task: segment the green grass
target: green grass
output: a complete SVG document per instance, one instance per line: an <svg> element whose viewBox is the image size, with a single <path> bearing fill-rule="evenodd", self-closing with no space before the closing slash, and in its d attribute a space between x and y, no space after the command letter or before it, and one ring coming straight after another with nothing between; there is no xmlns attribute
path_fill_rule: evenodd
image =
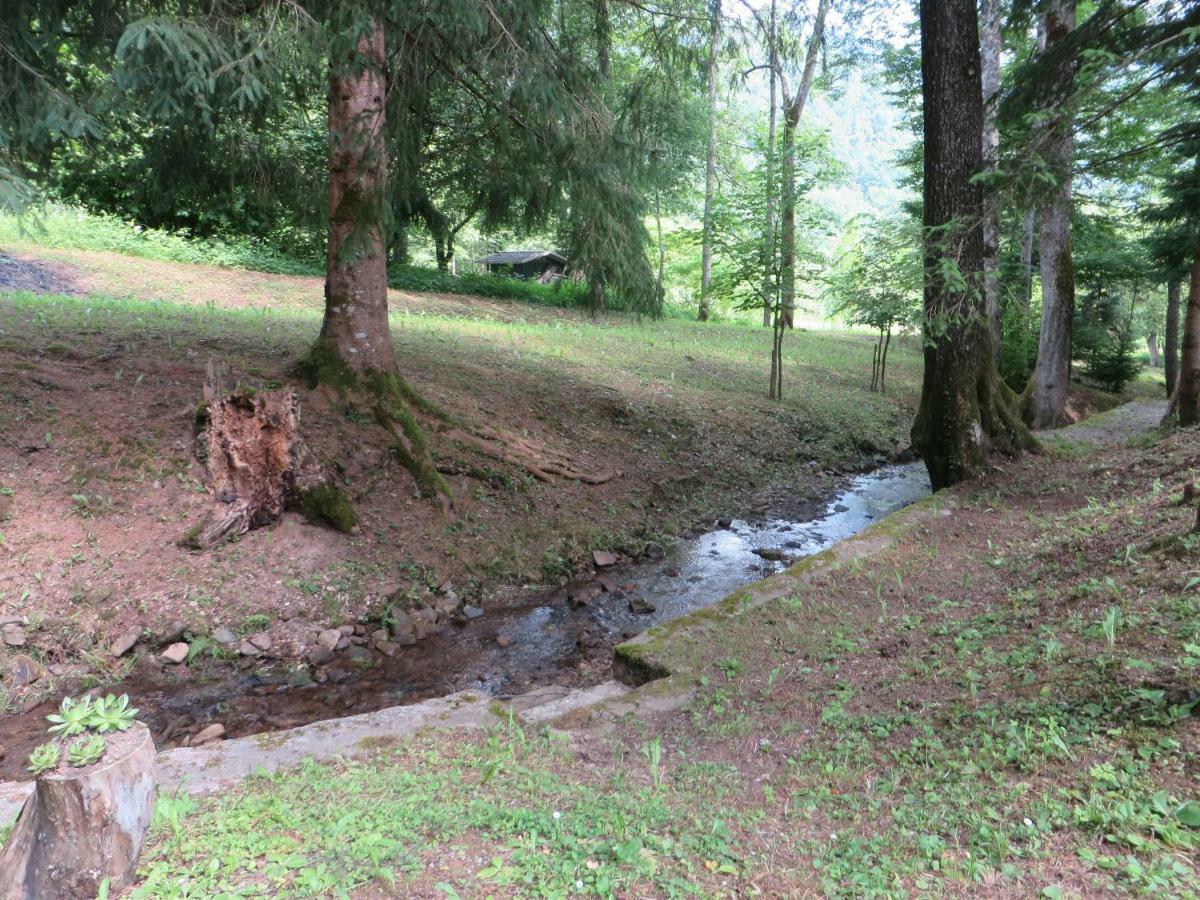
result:
<svg viewBox="0 0 1200 900"><path fill-rule="evenodd" d="M147 259L241 268L277 274L318 275L323 273L323 260L300 260L284 256L264 245L247 238L201 239L178 233L146 228L107 214L88 212L76 207L48 204L19 219L9 214L0 214L0 244L15 243L94 251L109 251Z"/></svg>
<svg viewBox="0 0 1200 900"><path fill-rule="evenodd" d="M1200 890L1200 752L1195 715L1200 677L1200 582L1191 565L1200 537L1186 533L1193 511L1178 508L1157 480L1113 483L1108 465L1041 459L1024 464L1007 484L982 484L959 494L956 515L915 531L881 556L844 567L751 614L728 619L686 658L696 697L682 716L622 721L574 739L514 722L471 737L433 732L355 763L308 764L289 773L253 780L220 798L161 801L140 896L233 893L280 896L339 895L371 883L372 892L456 896L779 896L801 888L825 896L1083 896L1142 893L1194 898ZM1181 435L1163 445L1127 451L1130 471L1187 470L1195 435ZM1040 508L1077 492L1093 495L1048 513Z"/></svg>

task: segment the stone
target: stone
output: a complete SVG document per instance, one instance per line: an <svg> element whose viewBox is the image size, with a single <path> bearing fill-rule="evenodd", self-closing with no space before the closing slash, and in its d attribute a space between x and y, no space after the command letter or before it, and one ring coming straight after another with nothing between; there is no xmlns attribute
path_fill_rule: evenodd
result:
<svg viewBox="0 0 1200 900"><path fill-rule="evenodd" d="M368 638L364 636L355 635L348 638L353 645L360 646L365 646L369 643Z"/></svg>
<svg viewBox="0 0 1200 900"><path fill-rule="evenodd" d="M631 612L641 615L648 614L655 612L656 608L654 604L640 597L635 597L628 600L628 605Z"/></svg>
<svg viewBox="0 0 1200 900"><path fill-rule="evenodd" d="M732 527L733 519L729 517L722 517L717 520L717 527L724 529L728 529Z"/></svg>
<svg viewBox="0 0 1200 900"><path fill-rule="evenodd" d="M476 619L481 618L484 614L484 610L480 607L469 605L464 606L462 611L464 616L469 619Z"/></svg>
<svg viewBox="0 0 1200 900"><path fill-rule="evenodd" d="M264 633L252 635L249 639L249 643L264 653L272 649L273 642L270 636Z"/></svg>
<svg viewBox="0 0 1200 900"><path fill-rule="evenodd" d="M608 593L616 593L616 586L612 579L607 576L601 576L596 579L596 584L598 584L603 592Z"/></svg>
<svg viewBox="0 0 1200 900"><path fill-rule="evenodd" d="M117 658L123 656L131 650L140 639L142 635L142 631L139 627L127 631L118 637L110 646L109 653L112 657Z"/></svg>
<svg viewBox="0 0 1200 900"><path fill-rule="evenodd" d="M339 626L337 630L343 635L350 636L355 633L355 626L351 624L346 624Z"/></svg>
<svg viewBox="0 0 1200 900"><path fill-rule="evenodd" d="M671 578L678 578L681 574L680 569L672 567L668 568L664 571L664 576Z"/></svg>
<svg viewBox="0 0 1200 900"><path fill-rule="evenodd" d="M396 635L394 641L401 646L410 646L416 644L417 640L415 634L411 632L407 632L407 633Z"/></svg>
<svg viewBox="0 0 1200 900"><path fill-rule="evenodd" d="M595 550L592 555L595 566L599 568L604 568L614 566L618 562L618 558L616 554L609 551Z"/></svg>
<svg viewBox="0 0 1200 900"><path fill-rule="evenodd" d="M602 589L600 585L593 583L573 586L568 592L568 601L574 605L579 606L586 606L593 600L600 596Z"/></svg>
<svg viewBox="0 0 1200 900"><path fill-rule="evenodd" d="M452 581L448 579L439 584L437 589L438 593L445 594L452 592L453 588Z"/></svg>
<svg viewBox="0 0 1200 900"><path fill-rule="evenodd" d="M459 597L453 592L448 592L437 599L435 607L439 614L450 617L457 613L461 604Z"/></svg>
<svg viewBox="0 0 1200 900"><path fill-rule="evenodd" d="M26 621L24 616L18 615L4 615L0 617L0 627L10 625L24 625Z"/></svg>
<svg viewBox="0 0 1200 900"><path fill-rule="evenodd" d="M261 655L261 650L249 640L244 640L240 642L238 651L240 656L254 658Z"/></svg>
<svg viewBox="0 0 1200 900"><path fill-rule="evenodd" d="M382 654L390 658L395 656L399 649L399 644L386 640L376 640L374 645L376 650Z"/></svg>
<svg viewBox="0 0 1200 900"><path fill-rule="evenodd" d="M306 659L311 665L318 666L328 663L333 657L332 650L321 645L310 650L306 655Z"/></svg>
<svg viewBox="0 0 1200 900"><path fill-rule="evenodd" d="M63 677L72 673L72 667L66 664L56 663L47 667L50 674L56 677Z"/></svg>
<svg viewBox="0 0 1200 900"><path fill-rule="evenodd" d="M325 629L319 632L317 640L319 645L323 648L329 651L333 651L344 637L339 629Z"/></svg>
<svg viewBox="0 0 1200 900"><path fill-rule="evenodd" d="M784 551L780 548L755 548L752 552L761 558L768 561L782 561L785 556Z"/></svg>
<svg viewBox="0 0 1200 900"><path fill-rule="evenodd" d="M178 642L182 639L187 629L187 624L181 620L173 620L157 636L159 645L167 645Z"/></svg>
<svg viewBox="0 0 1200 900"><path fill-rule="evenodd" d="M205 727L191 738L188 742L190 746L197 747L207 743L223 739L226 734L226 729L224 725L220 723L214 723Z"/></svg>
<svg viewBox="0 0 1200 900"><path fill-rule="evenodd" d="M165 662L169 664L178 664L182 663L188 658L189 650L189 645L184 642L177 642L169 646L160 654L160 658Z"/></svg>
<svg viewBox="0 0 1200 900"><path fill-rule="evenodd" d="M368 648L356 645L350 647L346 653L347 658L354 662L367 663L372 661L371 652Z"/></svg>
<svg viewBox="0 0 1200 900"><path fill-rule="evenodd" d="M2 761L6 758L7 754L7 749L4 745L0 744L0 761Z"/></svg>
<svg viewBox="0 0 1200 900"><path fill-rule="evenodd" d="M504 648L510 647L513 643L513 639L509 635L499 634L496 638L496 643L499 647Z"/></svg>
<svg viewBox="0 0 1200 900"><path fill-rule="evenodd" d="M371 639L375 642L387 642L390 638L390 634L387 628L379 628L371 633Z"/></svg>
<svg viewBox="0 0 1200 900"><path fill-rule="evenodd" d="M225 645L237 642L237 637L230 629L223 627L213 632L212 637L217 643Z"/></svg>
<svg viewBox="0 0 1200 900"><path fill-rule="evenodd" d="M45 671L41 665L26 655L19 654L12 657L8 664L5 679L12 688L23 688L39 680L45 676Z"/></svg>
<svg viewBox="0 0 1200 900"><path fill-rule="evenodd" d="M843 504L838 503L833 506L833 511L836 513L844 513L849 511L849 507Z"/></svg>
<svg viewBox="0 0 1200 900"><path fill-rule="evenodd" d="M366 626L362 624L355 624L353 627L353 635L358 636L365 636L367 632Z"/></svg>
<svg viewBox="0 0 1200 900"><path fill-rule="evenodd" d="M412 619L416 637L422 639L437 631L437 612L431 608L423 607L412 612Z"/></svg>
<svg viewBox="0 0 1200 900"><path fill-rule="evenodd" d="M26 634L25 629L20 625L15 623L11 623L3 626L0 630L0 637L5 645L13 647L20 647L26 645Z"/></svg>
<svg viewBox="0 0 1200 900"><path fill-rule="evenodd" d="M343 635L342 634L333 649L339 651L344 650L351 645L351 640L349 636Z"/></svg>
<svg viewBox="0 0 1200 900"><path fill-rule="evenodd" d="M414 633L415 629L412 619L408 612L401 610L393 610L392 614L391 629L393 635L410 635Z"/></svg>

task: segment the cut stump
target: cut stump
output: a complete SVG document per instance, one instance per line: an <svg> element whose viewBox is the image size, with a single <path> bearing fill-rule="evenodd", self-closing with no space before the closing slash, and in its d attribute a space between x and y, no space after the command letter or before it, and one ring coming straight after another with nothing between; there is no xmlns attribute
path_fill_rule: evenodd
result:
<svg viewBox="0 0 1200 900"><path fill-rule="evenodd" d="M131 882L151 818L155 795L155 747L147 726L137 723L128 733L125 749L117 758L80 769L48 773L38 778L35 791L26 802L0 856L0 900L67 900L97 896L105 879L111 891Z"/></svg>

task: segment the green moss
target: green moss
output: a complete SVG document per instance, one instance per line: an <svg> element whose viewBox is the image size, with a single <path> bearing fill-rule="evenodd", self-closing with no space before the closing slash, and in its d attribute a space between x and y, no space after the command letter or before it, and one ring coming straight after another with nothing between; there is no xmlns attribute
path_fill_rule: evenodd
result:
<svg viewBox="0 0 1200 900"><path fill-rule="evenodd" d="M350 531L358 524L358 515L346 495L334 485L326 483L317 486L300 494L298 509L310 522L327 525L344 534Z"/></svg>
<svg viewBox="0 0 1200 900"><path fill-rule="evenodd" d="M199 550L203 549L200 543L199 539L204 529L204 525L202 521L189 528L177 542L178 547L190 550Z"/></svg>
<svg viewBox="0 0 1200 900"><path fill-rule="evenodd" d="M297 371L311 390L321 386L333 387L343 394L359 386L360 378L333 345L323 340L318 340L309 351L297 364Z"/></svg>

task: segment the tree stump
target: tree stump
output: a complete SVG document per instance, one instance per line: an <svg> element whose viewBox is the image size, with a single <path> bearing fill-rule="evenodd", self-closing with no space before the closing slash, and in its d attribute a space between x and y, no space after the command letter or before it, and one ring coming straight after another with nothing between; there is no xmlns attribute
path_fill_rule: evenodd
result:
<svg viewBox="0 0 1200 900"><path fill-rule="evenodd" d="M112 890L131 882L153 811L155 792L155 747L148 727L138 722L127 732L109 737L110 745L121 741L96 764L79 769L61 768L38 778L35 792L27 800L0 856L0 900L74 900L81 897L95 897L106 878Z"/></svg>
<svg viewBox="0 0 1200 900"><path fill-rule="evenodd" d="M250 530L277 521L284 511L301 493L323 483L323 474L299 436L298 398L292 389L256 392L238 391L222 396L213 396L207 388L207 424L201 447L210 476L214 507L205 522L187 535L183 542L199 549L210 548Z"/></svg>

